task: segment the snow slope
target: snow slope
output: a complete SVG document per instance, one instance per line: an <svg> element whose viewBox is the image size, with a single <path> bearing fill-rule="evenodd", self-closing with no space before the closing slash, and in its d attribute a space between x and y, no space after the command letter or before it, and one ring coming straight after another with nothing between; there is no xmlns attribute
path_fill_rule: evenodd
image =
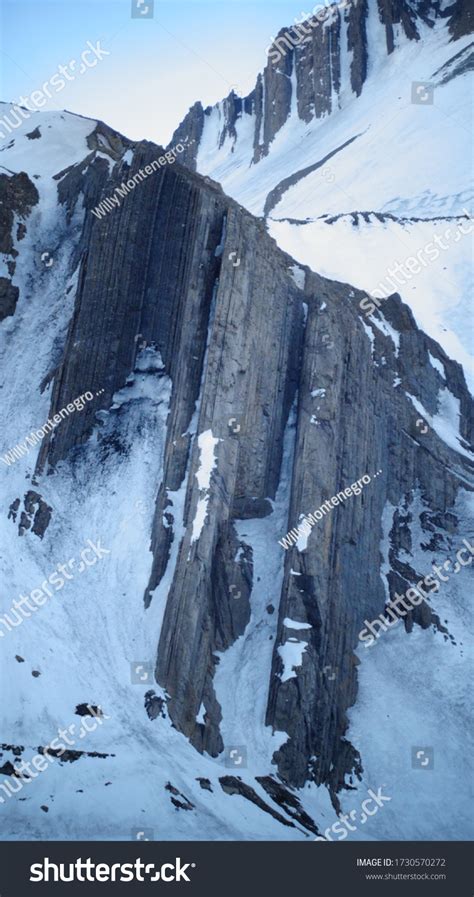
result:
<svg viewBox="0 0 474 897"><path fill-rule="evenodd" d="M325 276L352 283L371 293L389 276L389 269L422 251L436 237L472 217L472 71L444 80L453 70L452 57L459 56L456 65L472 52L472 37L466 36L452 43L445 21L438 21L433 29L419 21L421 40L415 43L398 34L396 50L388 57L385 52L385 28L378 18L375 0L369 0L369 75L359 98L347 87L341 93L340 108L324 118L306 123L299 118L293 101L291 114L272 142L268 155L252 164L253 115L243 112L236 124L237 139L228 135L221 147L217 144L223 117L219 106L214 107L206 122L197 160L197 171L220 182L225 190L256 215L262 215L270 192L286 179L331 156L328 160L284 190L282 197L267 211L269 231L283 249ZM399 282L398 292L414 312L417 323L453 357L461 362L472 385L473 330L469 313L472 290L472 233L458 242L448 239L446 248L419 273ZM425 104L411 102L414 82L433 84L433 102ZM393 216L380 221L376 214ZM353 220L356 212L368 214Z"/></svg>

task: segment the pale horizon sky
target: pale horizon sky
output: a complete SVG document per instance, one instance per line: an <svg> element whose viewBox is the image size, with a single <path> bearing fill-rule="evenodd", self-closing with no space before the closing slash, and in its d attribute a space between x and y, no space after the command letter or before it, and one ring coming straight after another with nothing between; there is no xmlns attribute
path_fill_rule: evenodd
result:
<svg viewBox="0 0 474 897"><path fill-rule="evenodd" d="M82 74L78 74L59 92L51 91L52 99L47 101L44 110L62 109L104 121L133 140L148 139L165 145L191 105L198 99L207 107L227 95L232 87L244 96L253 89L257 74L265 66L265 51L279 30L312 11L315 3L302 8L300 0L207 0L154 0L154 17L140 20L131 17L131 0L0 0L0 99L12 103L38 89L58 71L58 67L75 58L80 64L80 55L90 41L94 46L98 40L102 49L110 54Z"/></svg>

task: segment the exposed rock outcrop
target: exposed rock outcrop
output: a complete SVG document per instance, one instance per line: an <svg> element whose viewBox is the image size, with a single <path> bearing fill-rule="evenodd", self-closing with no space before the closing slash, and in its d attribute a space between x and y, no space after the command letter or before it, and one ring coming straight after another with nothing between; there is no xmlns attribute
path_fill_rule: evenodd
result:
<svg viewBox="0 0 474 897"><path fill-rule="evenodd" d="M225 652L247 628L254 580L252 542L237 534L236 521L262 519L270 513L281 477L284 436L292 406L297 417L287 530L298 524L300 517L368 473L372 484L319 523L304 552L294 548L281 555L284 572L269 689L267 725L290 736L275 756L281 780L299 787L308 779L329 785L335 803L347 773L361 774L361 759L345 737L348 709L357 693L355 645L365 617L382 612L386 599L380 574L382 519L386 502L414 513L414 489L420 493L428 532L436 514L439 538L457 523L450 514L460 484L472 477L472 466L463 455L448 447L433 429L421 437L415 423L418 415L410 396L435 415L440 389L447 389L460 406L460 437L472 443L472 408L460 367L416 327L412 315L396 295L383 303L383 314L361 321L359 304L365 294L300 268L268 236L263 225L222 193L221 189L177 164L163 166L100 220L89 210L163 152L144 142L136 147L131 164L118 160L110 175L102 159L91 159L80 178L73 168L59 180L59 196L72 212L82 191L88 211L75 256L80 262L77 294L62 361L54 375L50 415L90 387L97 399L66 419L42 449L36 474L76 455L95 430L98 450L126 452L130 448L97 424L97 410L107 411L139 368L141 340L159 361L146 368L151 378L169 377L172 385L166 428L162 484L158 491L151 543L153 562L144 604L149 605L169 565L171 546L177 548L157 651L156 677L167 698L167 711L173 723L200 750L215 756L222 752L221 709L213 684L219 652ZM292 643L301 642L301 664L287 675L281 653L291 634ZM429 625L432 620L428 607L410 616L406 625ZM151 719L163 714L150 691L146 708ZM244 785L228 776L222 786L243 794ZM398 577L409 586L416 571L398 567ZM203 465L211 469L206 487L198 475ZM444 368L444 379L430 362L429 353ZM393 530L394 567L400 536ZM289 635L288 619L304 626ZM183 512L174 501L179 489L183 494ZM341 670L343 675L327 676L327 668ZM294 819L305 824L294 804Z"/></svg>
<svg viewBox="0 0 474 897"><path fill-rule="evenodd" d="M457 0L446 8L437 0L422 0L416 3L409 0L374 0L371 8L368 0L345 3L334 3L307 19L280 30L267 49L267 63L262 73L258 75L255 87L246 97L239 97L233 91L221 102L204 110L199 101L193 105L173 135L170 147L187 137L190 142L183 157L184 164L195 171L198 150L206 123L212 116L218 118L218 145L222 146L227 137L236 142L238 121L248 116L253 117L253 164L268 154L270 145L290 116L296 89L296 112L300 121L307 122L328 116L340 107L345 93L360 96L367 78L368 66L379 47L369 46L368 35L370 9L385 30L385 47L387 55L392 54L400 40L419 41L422 27L433 27L438 19L448 19L448 26L454 40L472 31L474 14L470 0Z"/></svg>
<svg viewBox="0 0 474 897"><path fill-rule="evenodd" d="M471 34L474 28L474 9L470 0L456 0L448 8L446 12L450 15L449 24L449 28L452 34L452 39L456 40L465 35Z"/></svg>
<svg viewBox="0 0 474 897"><path fill-rule="evenodd" d="M37 189L25 172L15 174L0 174L0 253L9 257L8 266L9 277L0 276L0 321L14 314L19 296L19 288L12 282L16 267L16 258L18 254L16 243L24 238L26 231L25 221L28 217L33 207L38 203L39 197ZM18 224L15 231L15 220Z"/></svg>

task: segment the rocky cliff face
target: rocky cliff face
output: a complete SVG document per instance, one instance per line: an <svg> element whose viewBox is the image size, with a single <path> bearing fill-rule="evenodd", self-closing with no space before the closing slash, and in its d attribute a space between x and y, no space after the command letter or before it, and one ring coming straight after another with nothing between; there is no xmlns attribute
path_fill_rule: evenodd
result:
<svg viewBox="0 0 474 897"><path fill-rule="evenodd" d="M355 0L346 3L330 5L318 15L281 29L267 49L267 63L262 73L258 76L254 90L246 98L237 97L233 90L220 104L204 109L200 102L196 102L173 135L170 146L189 134L196 141L186 150L185 163L195 170L203 129L213 116L218 117L219 147L228 136L237 141L236 123L247 115L253 117L253 164L268 154L270 145L290 116L294 81L296 92L296 115L303 123L324 118L344 106L350 94L361 95L369 68L382 49L373 38L373 22L380 23L385 27L385 51L389 56L402 41L419 41L422 28L432 28L438 20L447 19L453 41L471 32L473 27L472 6L468 0L458 0L447 7L437 0L414 2L407 0Z"/></svg>
<svg viewBox="0 0 474 897"><path fill-rule="evenodd" d="M19 294L19 288L13 285L12 280L16 267L16 259L19 251L15 248L15 242L23 240L26 230L25 219L27 219L32 208L39 201L38 193L34 185L25 173L19 173L12 176L0 174L0 251L7 260L7 276L0 276L0 321L14 313Z"/></svg>
<svg viewBox="0 0 474 897"><path fill-rule="evenodd" d="M140 400L134 391L139 380L153 396L168 377L171 385L165 423L152 424L164 445L161 484L149 498L155 503L148 585L144 597L144 614L151 612L158 588L167 583L162 623L156 632L156 680L163 690L171 723L199 750L218 758L225 746L222 730L223 707L216 681L230 648L243 636L249 651L270 620L268 667L262 659L258 680L265 692L266 724L280 739L268 758L267 775L274 770L286 785L300 787L307 781L328 785L335 806L348 777L362 774L364 759L346 737L348 709L357 698L358 634L365 622L383 611L386 601L380 550L386 506L395 508L390 527L391 563L387 582L391 595L404 591L425 573L404 559L413 520L445 546L460 527L454 509L458 492L473 476L466 449L473 439L472 407L460 367L418 329L408 309L396 295L385 301L382 311L366 321L360 306L365 294L300 267L277 247L257 220L210 182L175 162L159 167L101 219L91 211L163 153L149 142L133 146L100 124L88 140L90 155L57 175L58 200L64 215L64 240L74 239L67 276L77 271L74 301L61 357L50 369L51 418L85 390L93 389L98 399L45 438L35 467L38 490L58 467L74 469L85 450L109 461L132 452L119 423ZM305 541L285 551L277 542L307 514L368 473L371 483L321 520ZM458 441L448 446L434 426L421 434L419 405L435 418L442 393L460 408ZM275 556L278 572L271 600L258 609L255 601L260 585L261 546L251 533L268 526L264 554ZM426 601L406 616L405 628L442 626ZM278 491L286 481L288 501L283 518L275 515ZM19 200L11 189L2 195L7 216ZM40 532L43 536L56 510L49 506ZM228 793L242 793L243 783L228 780ZM35 200L32 185L24 180L28 202Z"/></svg>
<svg viewBox="0 0 474 897"><path fill-rule="evenodd" d="M427 534L434 517L449 530L446 495L452 503L460 484L462 461L454 459L432 432L428 442L421 442L410 394L434 410L441 383L438 372L429 364L429 353L442 362L450 391L458 397L465 412L463 435L472 440L472 411L459 366L451 362L416 327L409 311L395 296L384 305L384 326L371 325L373 342L369 342L355 311L361 296L338 284L325 282L310 275L307 284L313 297L306 327L299 382L298 421L288 528L339 491L341 483L352 483L363 470L376 477L361 498L318 523L303 552L293 549L287 553L280 606L278 644L283 646L291 637L305 644L299 676L285 679L278 647L274 653L267 721L291 736L276 755L279 770L284 779L300 786L310 775L339 791L348 775L357 772L360 759L343 737L347 726L346 709L356 700L358 658L354 655L361 616L372 621L387 601L379 567L383 509L386 504L404 508L404 523L412 512L414 482L426 509L424 529ZM391 599L420 580L419 571L396 562L388 585ZM437 622L425 601L406 618L407 630L415 623L427 627ZM396 557L400 524L395 524L390 535ZM295 633L284 623L293 620L307 625ZM468 462L464 473L473 473Z"/></svg>

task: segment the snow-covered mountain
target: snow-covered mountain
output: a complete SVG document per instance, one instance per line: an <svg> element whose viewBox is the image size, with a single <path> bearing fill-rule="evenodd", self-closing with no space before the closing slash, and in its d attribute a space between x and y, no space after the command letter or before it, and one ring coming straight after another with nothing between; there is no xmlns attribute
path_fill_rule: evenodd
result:
<svg viewBox="0 0 474 897"><path fill-rule="evenodd" d="M466 673L472 624L468 599L473 567L454 560L467 539L472 547L473 408L462 369L466 307L466 235L444 253L453 290L446 296L430 266L416 277L432 311L401 289L370 315L367 310L385 260L418 251L442 218L467 227L463 95L466 78L468 7L461 3L369 3L354 3L314 30L315 50L301 45L264 74L253 97L193 111L166 151L148 142L133 143L102 123L65 113L38 113L32 122L16 128L9 105L0 103L0 118L11 122L11 133L0 145L0 330L2 403L0 613L0 672L3 699L0 717L0 817L5 838L128 839L137 835L159 839L339 839L342 813L356 824L344 835L354 839L465 839L472 835L467 734L470 694ZM359 635L393 600L431 574L433 563L442 571L437 588L370 646ZM432 81L435 67L442 69L431 108L411 102L410 81ZM49 766L17 771L56 739ZM370 819L360 808L370 789L386 798ZM314 519L285 550L282 541L312 512ZM451 98L454 135L436 120ZM314 93L304 88L312 70ZM422 750L428 770L415 761Z"/></svg>
<svg viewBox="0 0 474 897"><path fill-rule="evenodd" d="M265 215L269 231L284 250L326 276L352 283L379 298L398 291L411 308L419 325L463 365L472 385L473 328L465 313L472 289L472 233L469 226L460 240L457 228L472 212L472 128L473 8L469 0L454 3L359 0L342 9L333 4L322 23L313 18L299 38L294 28L283 28L270 47L267 65L250 96L242 98L233 93L212 108L196 103L176 131L171 143L188 134L193 138L185 154L187 164L222 184L224 190L257 216ZM405 262L423 252L418 265Z"/></svg>

